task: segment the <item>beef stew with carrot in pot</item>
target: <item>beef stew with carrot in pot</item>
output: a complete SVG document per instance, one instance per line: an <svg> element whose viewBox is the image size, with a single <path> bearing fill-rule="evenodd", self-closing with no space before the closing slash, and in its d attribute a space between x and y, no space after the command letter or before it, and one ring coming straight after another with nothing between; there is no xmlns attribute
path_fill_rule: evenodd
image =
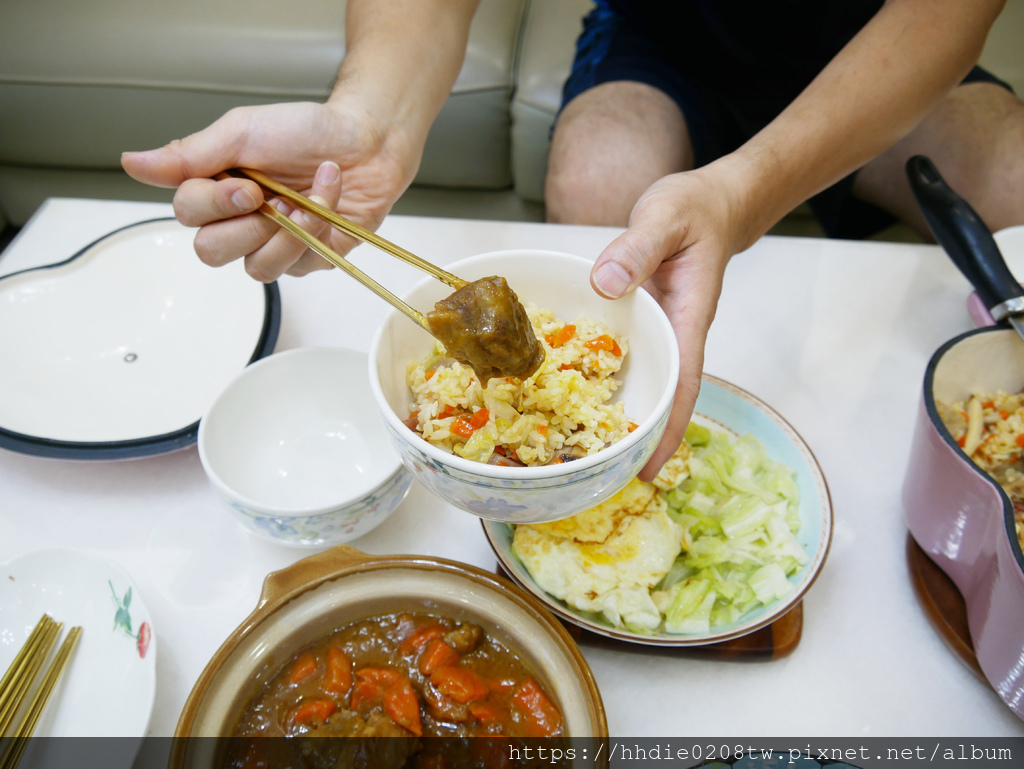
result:
<svg viewBox="0 0 1024 769"><path fill-rule="evenodd" d="M329 634L300 650L270 679L243 712L232 734L236 738L271 737L404 737L406 742L387 740L388 749L406 752L398 766L419 749L418 738L457 738L483 736L510 738L564 737L563 719L559 707L517 656L475 624L423 613L396 613L357 621ZM263 765L251 755L260 742L241 739L232 766Z"/></svg>

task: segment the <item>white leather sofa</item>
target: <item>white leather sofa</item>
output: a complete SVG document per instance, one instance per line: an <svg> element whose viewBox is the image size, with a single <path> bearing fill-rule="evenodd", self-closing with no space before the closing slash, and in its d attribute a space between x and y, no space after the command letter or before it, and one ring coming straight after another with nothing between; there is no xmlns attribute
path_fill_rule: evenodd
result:
<svg viewBox="0 0 1024 769"><path fill-rule="evenodd" d="M204 127L233 106L292 100L321 100L327 96L344 52L344 0L249 0L245 3L201 0L1 0L0 5L0 223L22 224L47 196L169 200L171 193L142 186L120 172L119 159L122 150L151 148ZM431 134L415 185L395 209L399 212L494 218L540 219L543 215L542 196L550 131L588 0L483 0L473 23L465 66ZM1024 0L1009 0L982 60L1024 94Z"/></svg>

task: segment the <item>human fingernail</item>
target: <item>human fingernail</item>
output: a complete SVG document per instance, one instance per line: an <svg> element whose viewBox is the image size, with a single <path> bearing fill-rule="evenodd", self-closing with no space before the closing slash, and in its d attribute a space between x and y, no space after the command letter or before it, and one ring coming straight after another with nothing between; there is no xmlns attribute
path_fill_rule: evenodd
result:
<svg viewBox="0 0 1024 769"><path fill-rule="evenodd" d="M247 189L243 188L239 188L232 194L231 199L236 208L242 211L251 211L256 208L256 203L254 199Z"/></svg>
<svg viewBox="0 0 1024 769"><path fill-rule="evenodd" d="M620 264L610 261L601 265L594 274L594 283L601 292L607 296L613 298L621 297L628 290L630 283L630 276Z"/></svg>
<svg viewBox="0 0 1024 769"><path fill-rule="evenodd" d="M317 172L317 182L321 185L331 185L336 183L340 178L340 169L338 165L332 161L328 161L321 164Z"/></svg>

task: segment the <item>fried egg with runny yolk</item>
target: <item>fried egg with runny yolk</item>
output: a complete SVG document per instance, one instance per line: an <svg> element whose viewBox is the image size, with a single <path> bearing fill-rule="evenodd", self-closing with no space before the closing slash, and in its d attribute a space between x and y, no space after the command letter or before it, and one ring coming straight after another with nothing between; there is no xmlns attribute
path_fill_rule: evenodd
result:
<svg viewBox="0 0 1024 769"><path fill-rule="evenodd" d="M669 516L665 500L657 486L634 479L620 492L596 507L572 517L548 523L516 526L512 548L540 588L577 610L599 613L612 625L656 630L661 622L661 615L649 592L664 576L682 550L682 527Z"/></svg>

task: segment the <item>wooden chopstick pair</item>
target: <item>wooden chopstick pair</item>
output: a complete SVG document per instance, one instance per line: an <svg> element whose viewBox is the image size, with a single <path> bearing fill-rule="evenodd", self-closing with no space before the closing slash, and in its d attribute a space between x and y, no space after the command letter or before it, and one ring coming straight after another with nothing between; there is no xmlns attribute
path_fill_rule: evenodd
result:
<svg viewBox="0 0 1024 769"><path fill-rule="evenodd" d="M59 678L65 668L82 632L81 626L72 628L44 673L41 681L29 699L32 686L62 631L64 625L44 614L35 627L0 681L0 765L0 769L14 769L20 761L23 753Z"/></svg>
<svg viewBox="0 0 1024 769"><path fill-rule="evenodd" d="M456 290L465 286L469 282L459 278L309 199L277 181L256 170L238 168L219 174L216 179L237 178L247 178L294 206L357 239L370 244L425 272ZM407 304L353 265L320 240L314 237L268 202L264 202L258 210L262 214L278 224L316 253L354 278L426 330L432 332L424 315Z"/></svg>

